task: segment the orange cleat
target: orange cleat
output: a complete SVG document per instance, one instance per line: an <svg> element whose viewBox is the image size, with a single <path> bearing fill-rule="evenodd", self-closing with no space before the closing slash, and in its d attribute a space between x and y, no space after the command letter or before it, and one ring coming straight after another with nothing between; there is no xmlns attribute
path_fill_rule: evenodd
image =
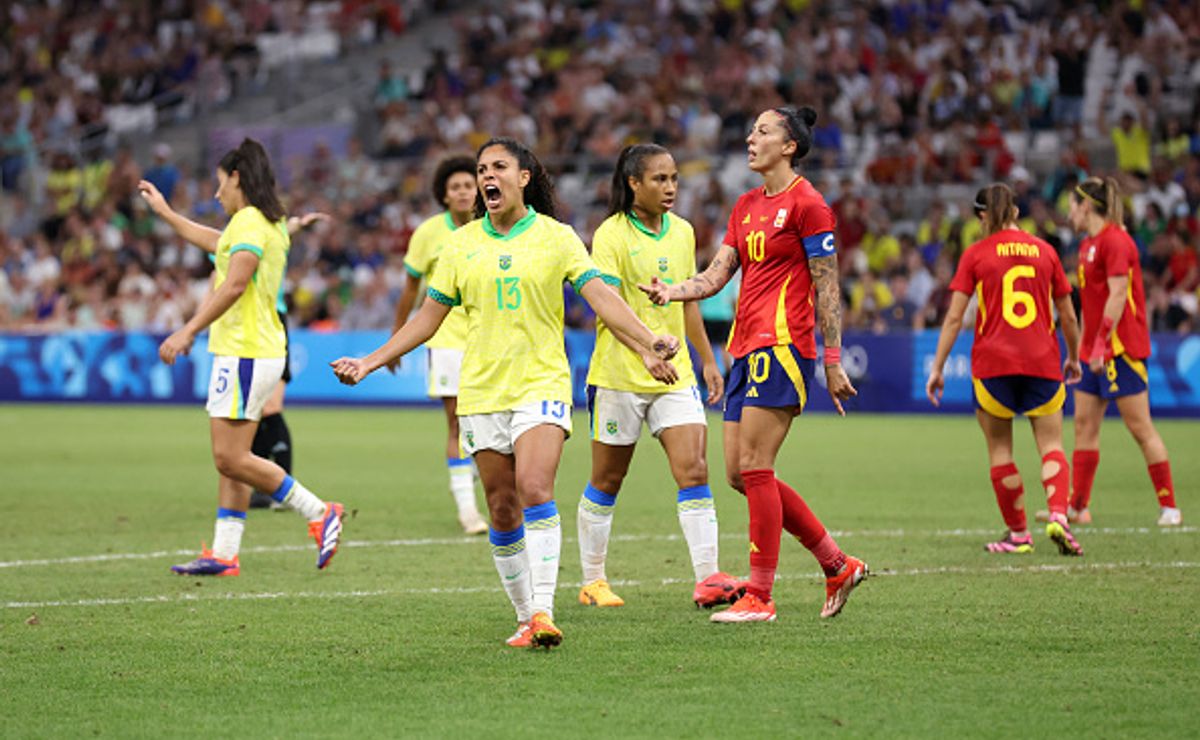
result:
<svg viewBox="0 0 1200 740"><path fill-rule="evenodd" d="M840 613L850 594L861 582L867 578L869 571L867 564L856 558L847 555L846 561L842 569L837 575L826 578L827 598L820 615L823 618L830 618Z"/></svg>
<svg viewBox="0 0 1200 740"><path fill-rule="evenodd" d="M764 601L750 592L745 592L729 609L713 614L709 620L718 623L764 622L776 621L776 612L772 599Z"/></svg>

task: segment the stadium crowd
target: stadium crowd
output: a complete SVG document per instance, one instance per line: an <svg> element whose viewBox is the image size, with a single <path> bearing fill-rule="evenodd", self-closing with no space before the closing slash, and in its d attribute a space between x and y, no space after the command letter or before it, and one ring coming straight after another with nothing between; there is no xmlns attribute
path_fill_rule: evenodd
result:
<svg viewBox="0 0 1200 740"><path fill-rule="evenodd" d="M397 70L384 62L366 112L373 135L338 155L319 145L283 187L290 212L328 211L335 219L295 238L287 277L292 324L320 329L388 327L404 276L401 260L413 227L436 208L425 191L433 162L445 152L471 151L493 133L528 141L560 177L566 215L587 239L603 217L608 175L622 144L654 140L675 152L683 179L677 211L695 225L701 267L719 242L741 180L744 133L757 109L786 102L810 104L820 112L815 149L804 168L836 211L849 328L876 331L937 325L945 312L956 258L981 234L968 204L976 186L999 178L1014 185L1025 227L1056 245L1073 276L1079 238L1065 223L1067 197L1086 172L1119 171L1130 202L1128 226L1142 253L1153 331L1194 331L1200 312L1200 40L1200 8L1185 2L1113 4L1104 12L1075 3L878 2L835 11L835 4L798 2L562 2L524 0L485 5L455 18L458 47L437 52L425 70ZM328 23L349 34L379 3L326 3L329 12L288 13L279 3L182 3L142 6L123 21L105 10L70 15L71 3L15 10L0 60L0 98L19 102L0 113L0 328L34 331L100 327L170 331L191 314L207 287L208 262L153 220L135 192L139 178L151 179L181 212L220 225L212 174L179 165L165 144L139 163L128 148L102 149L82 161L65 141L93 130L108 107L179 93L213 95L257 73L245 39L272 24ZM714 322L732 317L732 294L722 294L704 308ZM583 327L591 321L583 304L571 303L568 322ZM1084 110L1090 84L1103 86L1095 112ZM47 175L32 189L28 172L38 159ZM1106 59L1112 74L1089 75ZM1039 136L1053 147L1029 150Z"/></svg>

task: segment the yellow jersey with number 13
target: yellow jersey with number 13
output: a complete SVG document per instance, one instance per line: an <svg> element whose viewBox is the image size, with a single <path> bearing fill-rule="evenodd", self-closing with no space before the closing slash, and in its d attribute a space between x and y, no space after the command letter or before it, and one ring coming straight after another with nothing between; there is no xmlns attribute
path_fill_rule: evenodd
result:
<svg viewBox="0 0 1200 740"><path fill-rule="evenodd" d="M571 376L564 345L564 281L570 282L576 291L600 274L574 229L531 209L505 236L496 231L487 215L458 229L443 252L429 285L429 296L446 305L464 307L467 318L467 336L460 380L457 411L460 416L511 410L530 402L557 401L570 405L572 400Z"/></svg>
<svg viewBox="0 0 1200 740"><path fill-rule="evenodd" d="M259 263L245 291L229 309L214 321L211 327L208 348L215 355L249 358L281 358L286 356L286 336L276 308L285 271L290 240L285 220L272 224L256 207L248 206L235 213L219 238L214 260L216 276L214 290L226 281L232 255L247 250L259 257Z"/></svg>
<svg viewBox="0 0 1200 740"><path fill-rule="evenodd" d="M668 213L663 215L660 233L653 233L631 213L612 215L602 223L594 235L592 256L605 281L614 287L652 332L682 338L686 336L684 303L672 302L665 306L656 306L636 287L640 283L649 283L652 277L669 284L680 283L695 274L695 238L692 226L684 219ZM598 317L596 323L597 337L587 382L591 385L617 390L641 393L664 393L696 385L696 379L688 354L684 351L673 361L680 377L675 384L668 386L654 379L646 369L639 355L620 342Z"/></svg>
<svg viewBox="0 0 1200 740"><path fill-rule="evenodd" d="M414 232L410 240L404 262L405 268L409 274L417 278L424 278L427 284L437 267L438 260L450 237L457 229L450 212L446 211L423 222ZM462 350L465 346L467 321L465 312L460 306L452 310L433 337L426 343L426 347Z"/></svg>

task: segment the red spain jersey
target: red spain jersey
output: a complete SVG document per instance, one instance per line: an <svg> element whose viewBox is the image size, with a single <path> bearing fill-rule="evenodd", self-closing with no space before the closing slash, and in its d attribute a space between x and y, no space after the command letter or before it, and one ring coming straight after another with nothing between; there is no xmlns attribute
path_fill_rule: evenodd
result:
<svg viewBox="0 0 1200 740"><path fill-rule="evenodd" d="M733 357L740 358L757 349L770 346L794 344L802 357L815 360L814 315L814 288L808 265L809 257L831 256L836 253L834 235L836 220L824 198L805 178L797 177L789 187L769 197L762 186L743 194L736 203L730 217L724 243L737 250L742 274L741 289L728 348Z"/></svg>
<svg viewBox="0 0 1200 740"><path fill-rule="evenodd" d="M978 311L972 355L972 375L979 379L1016 375L1062 380L1061 358L1053 315L1053 299L1069 294L1071 290L1060 261L1053 247L1043 240L1017 229L1005 229L976 242L963 254L950 286L951 290L967 294L977 293Z"/></svg>
<svg viewBox="0 0 1200 740"><path fill-rule="evenodd" d="M1094 237L1086 237L1081 244L1079 254L1079 283L1081 291L1082 334L1081 343L1081 361L1086 364L1089 360L1094 340L1103 316L1104 306L1109 294L1107 278L1125 276L1129 277L1125 307L1112 338L1113 356L1125 354L1134 359L1146 359L1150 354L1150 342L1147 319L1144 286L1137 247L1130 235L1123 229L1114 224L1110 224Z"/></svg>

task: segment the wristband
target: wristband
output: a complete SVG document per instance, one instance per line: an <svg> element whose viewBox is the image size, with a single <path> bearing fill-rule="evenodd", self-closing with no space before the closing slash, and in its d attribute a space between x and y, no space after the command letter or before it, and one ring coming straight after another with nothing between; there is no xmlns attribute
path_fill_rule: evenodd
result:
<svg viewBox="0 0 1200 740"><path fill-rule="evenodd" d="M841 361L841 347L827 347L824 348L824 365L840 365Z"/></svg>

